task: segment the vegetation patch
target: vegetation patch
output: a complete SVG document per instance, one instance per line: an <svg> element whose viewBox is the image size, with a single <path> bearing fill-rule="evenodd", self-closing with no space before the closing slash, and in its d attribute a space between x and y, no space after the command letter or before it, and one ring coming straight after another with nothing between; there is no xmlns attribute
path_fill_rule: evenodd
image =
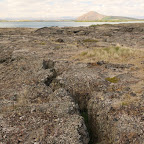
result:
<svg viewBox="0 0 144 144"><path fill-rule="evenodd" d="M46 43L45 42L41 42L41 45L46 45Z"/></svg>
<svg viewBox="0 0 144 144"><path fill-rule="evenodd" d="M87 55L88 52L83 52L82 51L81 56L83 56Z"/></svg>
<svg viewBox="0 0 144 144"><path fill-rule="evenodd" d="M80 54L76 56L76 60L77 59L88 62L89 61L93 62L97 61L101 61L116 62L114 63L121 62L126 62L131 59L140 55L141 53L141 51L139 50L128 48L116 46L117 47L113 47L99 48L95 48L81 52Z"/></svg>
<svg viewBox="0 0 144 144"><path fill-rule="evenodd" d="M95 27L102 26L100 27L105 26L111 26L111 24L106 24L100 25L102 24L95 24L97 25L94 24L89 26L90 27Z"/></svg>
<svg viewBox="0 0 144 144"><path fill-rule="evenodd" d="M83 40L83 42L100 42L98 40L94 39L87 39Z"/></svg>
<svg viewBox="0 0 144 144"><path fill-rule="evenodd" d="M112 83L116 83L120 80L116 77L111 77L113 78L107 77L109 78L104 79Z"/></svg>

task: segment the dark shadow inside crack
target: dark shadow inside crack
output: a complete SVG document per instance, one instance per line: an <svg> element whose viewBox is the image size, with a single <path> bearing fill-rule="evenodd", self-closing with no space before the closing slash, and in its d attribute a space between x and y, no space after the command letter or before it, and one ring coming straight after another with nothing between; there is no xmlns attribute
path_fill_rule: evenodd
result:
<svg viewBox="0 0 144 144"><path fill-rule="evenodd" d="M88 134L89 132L89 137L90 139L89 144L93 144L97 143L97 139L98 138L94 137L91 127L91 124L89 120L88 110L86 109L82 109L84 110L80 110L80 113L84 120L85 124L87 128Z"/></svg>

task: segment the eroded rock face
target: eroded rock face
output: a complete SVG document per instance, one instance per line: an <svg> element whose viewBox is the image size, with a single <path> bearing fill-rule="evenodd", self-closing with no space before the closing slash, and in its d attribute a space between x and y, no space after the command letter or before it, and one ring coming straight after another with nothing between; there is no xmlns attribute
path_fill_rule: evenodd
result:
<svg viewBox="0 0 144 144"><path fill-rule="evenodd" d="M35 142L42 143L50 143L48 144L57 143L66 143L87 144L89 140L89 138L83 119L79 114L78 107L64 89L59 89L56 91L47 97L49 97L49 101L46 102L48 103L42 103L35 105L26 105L22 107L21 106L17 106L17 110L10 113L8 113L1 117L1 142L4 143L37 143Z"/></svg>
<svg viewBox="0 0 144 144"><path fill-rule="evenodd" d="M61 143L72 144L70 143L81 144L88 144L89 140L89 135L86 128L83 117L80 114L78 105L74 101L70 94L63 88L59 87L58 89L53 91L49 86L56 78L58 76L55 67L54 61L50 59L44 59L37 56L27 51L16 50L12 52L12 57L16 60L7 62L3 62L1 66L2 67L1 74L2 83L1 84L1 88L0 117L0 126L1 124L0 133L0 140L2 144L9 143L27 143L25 144L34 143L40 143L44 144ZM9 87L6 82L10 83Z"/></svg>

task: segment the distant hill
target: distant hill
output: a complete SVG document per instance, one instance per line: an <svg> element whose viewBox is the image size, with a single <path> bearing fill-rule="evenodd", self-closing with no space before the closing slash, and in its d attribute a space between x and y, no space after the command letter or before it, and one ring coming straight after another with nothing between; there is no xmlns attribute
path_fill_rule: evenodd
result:
<svg viewBox="0 0 144 144"><path fill-rule="evenodd" d="M91 11L81 16L76 19L78 21L117 21L132 20L136 20L138 19L128 17L118 16L108 16L101 14L98 13L93 11Z"/></svg>
<svg viewBox="0 0 144 144"><path fill-rule="evenodd" d="M106 16L93 11L91 11L77 18L77 21L90 21L101 20L106 17Z"/></svg>

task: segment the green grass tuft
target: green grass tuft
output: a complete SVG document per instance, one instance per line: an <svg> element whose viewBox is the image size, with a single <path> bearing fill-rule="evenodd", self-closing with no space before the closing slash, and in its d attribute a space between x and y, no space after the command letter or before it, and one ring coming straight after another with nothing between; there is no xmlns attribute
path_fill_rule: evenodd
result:
<svg viewBox="0 0 144 144"><path fill-rule="evenodd" d="M46 45L46 43L45 42L41 42L41 45Z"/></svg>
<svg viewBox="0 0 144 144"><path fill-rule="evenodd" d="M83 56L87 55L88 52L83 52L82 51L81 56Z"/></svg>
<svg viewBox="0 0 144 144"><path fill-rule="evenodd" d="M112 83L116 83L120 80L116 77L111 77L113 78L107 77L109 78L104 79Z"/></svg>

